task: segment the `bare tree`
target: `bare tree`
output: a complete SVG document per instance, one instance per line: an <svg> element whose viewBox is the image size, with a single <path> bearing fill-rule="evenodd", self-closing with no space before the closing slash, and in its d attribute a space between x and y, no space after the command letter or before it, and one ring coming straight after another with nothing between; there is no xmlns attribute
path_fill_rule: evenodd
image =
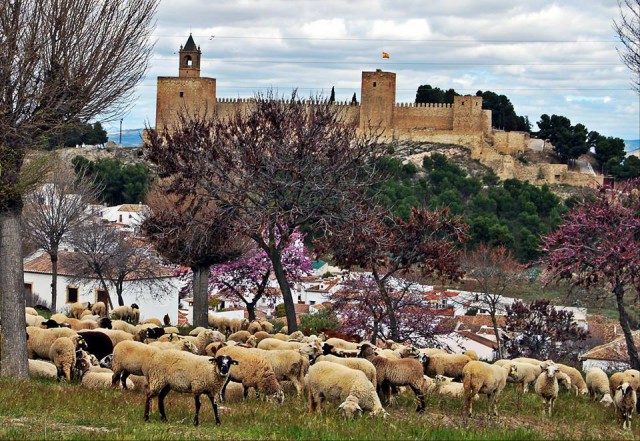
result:
<svg viewBox="0 0 640 441"><path fill-rule="evenodd" d="M366 197L366 191L377 178L375 159L386 152L374 136L358 136L356 124L336 106L317 99L314 105L300 100L295 91L288 100L277 99L273 94L259 95L245 107L240 107L228 118L181 116L183 130L170 133L161 127L151 134L147 147L149 158L157 164L160 175L175 177L171 187L177 194L187 194L195 187L203 189L209 199L224 207L233 207L242 221L237 230L253 240L270 258L284 301L289 332L297 329L296 316L292 294L282 263L282 254L296 228L303 225L318 229L342 216Z"/></svg>
<svg viewBox="0 0 640 441"><path fill-rule="evenodd" d="M82 223L87 217L85 210L88 204L96 200L97 194L94 186L81 170L77 178L67 170L62 169L62 164L58 164L45 184L38 189L26 195L25 200L24 233L32 243L49 254L52 266L51 303L55 310L57 303L57 280L58 254L61 243L68 238L71 231Z"/></svg>
<svg viewBox="0 0 640 441"><path fill-rule="evenodd" d="M498 327L497 314L506 314L506 306L503 300L504 295L512 290L514 286L522 277L522 270L511 254L504 246L490 247L484 244L480 244L472 251L466 253L463 259L462 268L473 285L474 291L478 291L478 296L473 302L478 308L487 310L491 318L495 337L496 337L498 357L504 358L500 335Z"/></svg>
<svg viewBox="0 0 640 441"><path fill-rule="evenodd" d="M96 280L99 286L108 293L112 287L117 297L118 306L124 305L123 294L126 282L131 284L144 285L153 289L154 295L161 296L166 293L164 289L165 285L160 282L172 272L168 268L164 268L159 259L155 258L149 244L145 243L129 234L101 221L89 221L74 230L71 236L71 242L75 249L71 265L76 272L72 280ZM109 302L112 307L113 303L109 295Z"/></svg>
<svg viewBox="0 0 640 441"><path fill-rule="evenodd" d="M640 94L640 0L618 0L618 4L620 12L620 18L616 21L614 20L613 26L624 47L618 51L621 58L624 63L632 72L632 83L636 91Z"/></svg>
<svg viewBox="0 0 640 441"><path fill-rule="evenodd" d="M208 290L211 265L224 263L237 258L247 250L246 238L235 233L233 227L234 217L233 212L224 210L201 194L194 196L181 196L170 192L166 182L158 181L148 196L147 201L152 212L144 221L142 229L161 255L174 263L191 267L193 274L193 286L194 310L193 325L198 326L208 326Z"/></svg>
<svg viewBox="0 0 640 441"><path fill-rule="evenodd" d="M40 145L49 137L58 133L72 120L86 122L99 114L104 121L118 116L132 103L132 92L146 71L153 47L149 40L153 25L153 19L159 0L66 0L0 0L0 278L2 330L2 359L0 375L25 378L28 374L24 312L23 280L21 252L21 218L23 206L22 196L29 190L21 173L27 148Z"/></svg>

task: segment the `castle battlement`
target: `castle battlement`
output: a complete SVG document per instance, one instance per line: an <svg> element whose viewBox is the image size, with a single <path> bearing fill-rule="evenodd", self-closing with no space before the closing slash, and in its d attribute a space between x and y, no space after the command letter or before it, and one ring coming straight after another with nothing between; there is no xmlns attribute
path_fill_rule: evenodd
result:
<svg viewBox="0 0 640 441"><path fill-rule="evenodd" d="M404 102L396 102L394 107L411 107L438 108L453 108L453 105L449 103L424 103Z"/></svg>

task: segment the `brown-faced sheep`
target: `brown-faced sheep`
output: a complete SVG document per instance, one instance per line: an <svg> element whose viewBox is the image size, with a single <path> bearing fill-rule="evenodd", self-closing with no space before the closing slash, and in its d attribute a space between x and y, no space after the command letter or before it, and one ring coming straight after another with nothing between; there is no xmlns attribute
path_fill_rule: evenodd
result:
<svg viewBox="0 0 640 441"><path fill-rule="evenodd" d="M432 377L438 375L442 375L454 378L455 379L461 379L463 370L466 364L472 361L468 356L461 354L438 354L434 355L420 354L420 360L422 363L425 375Z"/></svg>
<svg viewBox="0 0 640 441"><path fill-rule="evenodd" d="M544 402L543 415L548 412L550 418L551 416L553 407L559 391L559 386L557 378L557 375L560 371L558 365L551 365L544 368L536 380L535 385L535 392L543 398Z"/></svg>
<svg viewBox="0 0 640 441"><path fill-rule="evenodd" d="M239 363L237 366L232 366L228 377L230 381L242 383L244 390L242 395L247 399L249 388L255 388L257 393L264 393L268 400L278 404L282 404L284 400L284 394L271 365L269 361L255 352L249 349L236 346L226 346L218 349L215 356L224 355L228 355ZM222 390L221 396L223 400L226 389L226 383Z"/></svg>
<svg viewBox="0 0 640 441"><path fill-rule="evenodd" d="M640 373L636 370L630 369L623 372L617 372L612 375L609 380L610 382L610 391L613 398L615 391L619 385L627 381L635 391L640 387Z"/></svg>
<svg viewBox="0 0 640 441"><path fill-rule="evenodd" d="M172 390L183 393L190 393L194 396L195 404L194 426L199 424L200 397L203 393L208 396L213 408L216 424L220 424L218 412L217 399L224 384L227 380L231 366L238 363L228 356L218 356L214 358L203 357L182 351L171 351L158 351L153 355L148 372L145 376L148 383L148 390L145 401L144 420L148 421L151 401L153 397L158 396L158 408L162 421L167 421L164 406L164 398Z"/></svg>
<svg viewBox="0 0 640 441"><path fill-rule="evenodd" d="M472 416L472 399L477 394L486 394L488 399L488 410L490 413L493 407L493 415L498 415L497 405L499 396L506 385L507 377L516 375L515 367L502 367L479 361L471 361L465 365L463 372L464 400L465 413L469 416Z"/></svg>
<svg viewBox="0 0 640 441"><path fill-rule="evenodd" d="M375 355L375 347L367 343L362 343L360 351L360 357L368 360L376 367L376 387L381 395L385 404L389 402L392 387L408 386L412 389L419 401L416 412L424 412L426 406L424 393L425 387L422 364L418 360L409 358L401 359L389 359Z"/></svg>
<svg viewBox="0 0 640 441"><path fill-rule="evenodd" d="M623 418L623 429L631 429L631 420L634 409L635 410L637 403L637 395L631 384L625 381L624 383L616 387L615 393L613 398L616 411L616 415L621 414Z"/></svg>
<svg viewBox="0 0 640 441"><path fill-rule="evenodd" d="M350 396L357 398L357 404L361 410L370 412L374 415L379 413L386 414L381 404L374 385L368 380L363 372L351 368L327 361L320 361L310 367L306 381L308 389L309 408L311 413L321 409L322 400L344 402Z"/></svg>

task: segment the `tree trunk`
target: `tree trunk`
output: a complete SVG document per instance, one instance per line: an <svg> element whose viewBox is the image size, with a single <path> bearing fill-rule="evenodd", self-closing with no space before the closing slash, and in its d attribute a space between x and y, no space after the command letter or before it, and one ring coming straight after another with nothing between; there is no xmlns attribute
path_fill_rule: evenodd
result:
<svg viewBox="0 0 640 441"><path fill-rule="evenodd" d="M251 322L255 320L256 320L255 309L255 304L256 306L255 299L251 302L247 302L246 304L248 316L248 320Z"/></svg>
<svg viewBox="0 0 640 441"><path fill-rule="evenodd" d="M25 305L21 232L21 213L19 208L0 212L0 292L2 300L0 308L0 316L2 320L2 333L0 375L4 377L28 378L27 344L25 329Z"/></svg>
<svg viewBox="0 0 640 441"><path fill-rule="evenodd" d="M116 293L118 300L118 305L120 306L124 306L125 304L122 293L123 293L123 281L125 280L121 279L123 280L118 280L116 283Z"/></svg>
<svg viewBox="0 0 640 441"><path fill-rule="evenodd" d="M295 308L291 290L286 277L282 263L280 252L275 249L271 249L269 253L275 275L279 285L283 298L287 320L288 333L290 334L298 330Z"/></svg>
<svg viewBox="0 0 640 441"><path fill-rule="evenodd" d="M499 359L503 359L502 347L498 328L496 315L495 311L490 314L493 326L494 333L496 338L497 348L498 357Z"/></svg>
<svg viewBox="0 0 640 441"><path fill-rule="evenodd" d="M196 327L200 326L204 327L208 327L208 281L210 269L210 265L202 265L200 266L192 267L193 275L193 326Z"/></svg>
<svg viewBox="0 0 640 441"><path fill-rule="evenodd" d="M386 314L389 320L389 327L391 339L397 342L401 342L398 324L395 314L395 311L389 295L383 282L379 278L377 273L375 269L373 269L372 274L376 283L377 287L381 294L386 308Z"/></svg>
<svg viewBox="0 0 640 441"><path fill-rule="evenodd" d="M58 264L58 256L57 251L50 251L50 258L52 266L52 270L51 293L51 303L53 311L57 311L57 286Z"/></svg>
<svg viewBox="0 0 640 441"><path fill-rule="evenodd" d="M630 327L627 313L624 304L624 287L618 283L614 288L614 293L616 297L616 301L619 315L619 320L625 337L625 341L627 345L627 350L629 357L631 369L640 370L640 361L638 357L638 354Z"/></svg>

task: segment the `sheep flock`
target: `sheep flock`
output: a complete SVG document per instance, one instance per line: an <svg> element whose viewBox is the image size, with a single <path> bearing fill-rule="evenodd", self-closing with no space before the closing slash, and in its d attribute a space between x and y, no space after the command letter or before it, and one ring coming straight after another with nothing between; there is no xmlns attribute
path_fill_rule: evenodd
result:
<svg viewBox="0 0 640 441"><path fill-rule="evenodd" d="M637 393L640 388L640 372L631 369L609 375L597 367L585 372L553 361L523 358L498 360L492 363L478 360L476 353L450 354L440 348L418 348L408 343L396 343L388 340L380 343L349 341L345 336L274 333L273 324L263 320L229 319L210 313L207 328L196 328L188 335L164 320L153 318L140 322L140 311L137 305L116 308L108 318L105 304L88 305L78 303L71 305L69 314L55 314L49 319L42 318L34 308L26 308L29 376L53 379L62 382L76 382L92 390L115 389L140 394L140 414L145 421L154 418L151 411L153 398L157 399L157 411L162 421L167 421L165 398L170 392L189 394L194 397L194 425L200 422L200 397L205 394L211 403L215 424L221 424L217 406L233 406L232 400L263 400L270 406L278 407L295 396L305 397L311 414L331 407L348 419L364 414L377 418L391 418L388 409L399 404L394 395L411 394L416 398L416 414L428 414L430 399L439 396L445 401L458 403L463 418L473 417L473 402L486 395L486 412L498 416L504 388L514 388L517 394L532 394L540 404L538 408L524 410L540 412L543 418L554 418L554 404L561 393L577 401L597 401L603 412L610 412L612 424L625 429L632 429L632 415L638 407ZM230 398L229 391L240 391Z"/></svg>

